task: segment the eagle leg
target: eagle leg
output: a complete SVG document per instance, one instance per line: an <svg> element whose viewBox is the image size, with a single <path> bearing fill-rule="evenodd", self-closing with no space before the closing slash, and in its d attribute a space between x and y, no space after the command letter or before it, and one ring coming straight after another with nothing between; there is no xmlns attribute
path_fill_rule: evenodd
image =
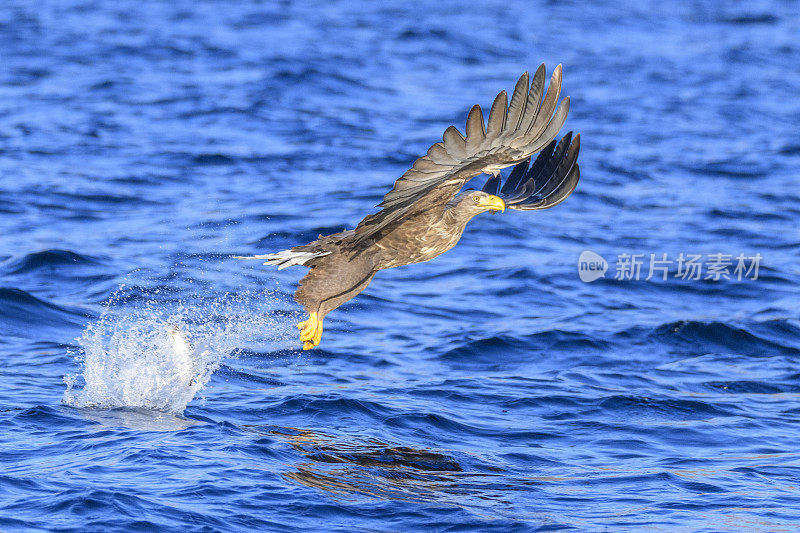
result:
<svg viewBox="0 0 800 533"><path fill-rule="evenodd" d="M309 350L320 345L323 328L323 321L326 315L354 297L367 287L375 273L375 252L371 253L367 250L356 259L351 259L343 253L335 252L317 259L306 276L301 280L300 285L295 294L295 300L303 306L308 313L308 319L297 325L300 330L300 339L303 343L303 350Z"/></svg>

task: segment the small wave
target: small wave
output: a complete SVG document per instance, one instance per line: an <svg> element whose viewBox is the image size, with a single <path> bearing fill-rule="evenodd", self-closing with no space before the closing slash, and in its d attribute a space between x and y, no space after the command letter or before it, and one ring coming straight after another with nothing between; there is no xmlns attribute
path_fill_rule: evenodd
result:
<svg viewBox="0 0 800 533"><path fill-rule="evenodd" d="M132 194L110 193L102 194L98 193L54 192L52 200L64 205L73 205L77 207L85 207L87 211L80 214L81 219L93 211L110 209L115 208L128 208L131 206L141 206L148 205L155 206L164 205L163 201L157 200L139 195Z"/></svg>
<svg viewBox="0 0 800 533"><path fill-rule="evenodd" d="M679 321L661 325L653 331L652 336L669 344L681 346L693 346L711 351L725 349L735 353L740 353L756 355L770 355L774 354L789 355L796 355L800 353L799 349L758 336L749 328L739 327L726 323L714 321L710 322L694 321Z"/></svg>
<svg viewBox="0 0 800 533"><path fill-rule="evenodd" d="M202 153L194 156L192 162L198 165L207 165L211 166L216 165L231 165L236 163L236 159L228 155L219 153Z"/></svg>
<svg viewBox="0 0 800 533"><path fill-rule="evenodd" d="M511 336L493 336L469 341L444 353L440 357L446 360L461 360L472 363L498 363L498 355L502 355L503 364L507 364L517 358L527 361L533 358L532 354L560 352L567 353L582 350L591 350L600 351L610 348L610 344L589 334L558 330L540 332L525 336L522 344L519 338Z"/></svg>
<svg viewBox="0 0 800 533"><path fill-rule="evenodd" d="M62 412L56 407L44 405L38 405L19 411L12 419L12 423L30 425L41 427L53 428L60 427L72 427L75 422L74 418L69 416Z"/></svg>
<svg viewBox="0 0 800 533"><path fill-rule="evenodd" d="M730 411L703 401L678 399L656 399L644 397L627 395L615 395L599 400L598 407L608 415L617 414L626 417L644 417L673 418L679 420L689 420L734 416Z"/></svg>
<svg viewBox="0 0 800 533"><path fill-rule="evenodd" d="M10 261L4 268L6 275L22 274L44 269L58 267L70 267L88 265L93 266L99 264L99 260L93 257L79 254L68 250L52 249L28 254L18 259Z"/></svg>
<svg viewBox="0 0 800 533"><path fill-rule="evenodd" d="M721 22L733 25L772 25L777 23L780 19L775 15L768 13L756 13L752 14L744 14L726 17L722 17L719 22Z"/></svg>
<svg viewBox="0 0 800 533"><path fill-rule="evenodd" d="M0 318L0 323L19 326L32 325L40 327L44 325L55 326L79 325L87 318L91 316L87 311L73 307L58 305L43 299L38 298L21 289L0 287L0 309L4 310Z"/></svg>
<svg viewBox="0 0 800 533"><path fill-rule="evenodd" d="M381 420L396 413L393 410L378 402L352 398L348 398L332 395L322 398L314 396L299 395L288 398L280 403L281 412L302 412L317 418L331 417L336 418L358 414L377 420Z"/></svg>
<svg viewBox="0 0 800 533"><path fill-rule="evenodd" d="M742 393L749 394L776 394L784 392L797 392L798 387L794 385L775 384L763 381L742 380L736 381L715 381L706 383L706 385L718 391L727 393L738 394Z"/></svg>

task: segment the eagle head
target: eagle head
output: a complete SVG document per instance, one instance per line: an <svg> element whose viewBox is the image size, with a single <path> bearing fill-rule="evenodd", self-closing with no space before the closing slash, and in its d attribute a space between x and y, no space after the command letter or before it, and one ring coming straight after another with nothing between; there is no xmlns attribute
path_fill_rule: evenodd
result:
<svg viewBox="0 0 800 533"><path fill-rule="evenodd" d="M455 204L459 209L469 213L473 216L485 211L504 211L506 207L505 201L498 196L481 191L475 190L465 190L455 198Z"/></svg>

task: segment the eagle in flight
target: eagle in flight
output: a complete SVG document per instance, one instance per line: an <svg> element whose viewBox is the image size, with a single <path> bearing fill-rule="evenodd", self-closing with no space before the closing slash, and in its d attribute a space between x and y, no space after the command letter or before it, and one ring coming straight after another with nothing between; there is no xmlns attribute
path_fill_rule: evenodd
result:
<svg viewBox="0 0 800 533"><path fill-rule="evenodd" d="M519 79L509 102L506 91L500 92L494 100L486 123L479 105L470 108L464 136L453 125L445 130L442 142L437 142L400 177L378 206L381 210L364 218L354 229L320 237L313 242L276 253L236 258L265 260L265 265L275 265L280 269L294 265L310 267L293 298L308 311L308 319L297 324L304 351L320 344L325 315L364 291L378 270L427 261L457 245L468 222L475 216L486 211L546 209L559 203L571 194L579 180L578 154L580 137L569 132L556 142L555 138L566 120L569 107L569 96L559 101L562 73L561 64L554 70L545 93L545 66L541 65L531 79L526 71ZM490 175L481 191L460 189L472 178L481 174ZM499 170L513 165L513 169L503 184Z"/></svg>

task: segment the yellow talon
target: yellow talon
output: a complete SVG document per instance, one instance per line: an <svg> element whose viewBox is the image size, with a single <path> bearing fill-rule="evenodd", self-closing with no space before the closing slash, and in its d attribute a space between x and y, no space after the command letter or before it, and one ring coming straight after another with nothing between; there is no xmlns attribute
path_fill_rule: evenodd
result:
<svg viewBox="0 0 800 533"><path fill-rule="evenodd" d="M315 346L320 344L322 335L323 329L322 321L321 320L317 322L317 327L312 340Z"/></svg>
<svg viewBox="0 0 800 533"><path fill-rule="evenodd" d="M300 340L303 341L303 350L309 350L317 346L321 341L322 329L322 320L319 321L317 312L311 312L309 316L308 320L298 323L297 327L301 329L300 334Z"/></svg>
<svg viewBox="0 0 800 533"><path fill-rule="evenodd" d="M297 324L297 328L301 330L301 337L306 335L313 331L316 327L317 317L317 312L311 312L308 319Z"/></svg>

